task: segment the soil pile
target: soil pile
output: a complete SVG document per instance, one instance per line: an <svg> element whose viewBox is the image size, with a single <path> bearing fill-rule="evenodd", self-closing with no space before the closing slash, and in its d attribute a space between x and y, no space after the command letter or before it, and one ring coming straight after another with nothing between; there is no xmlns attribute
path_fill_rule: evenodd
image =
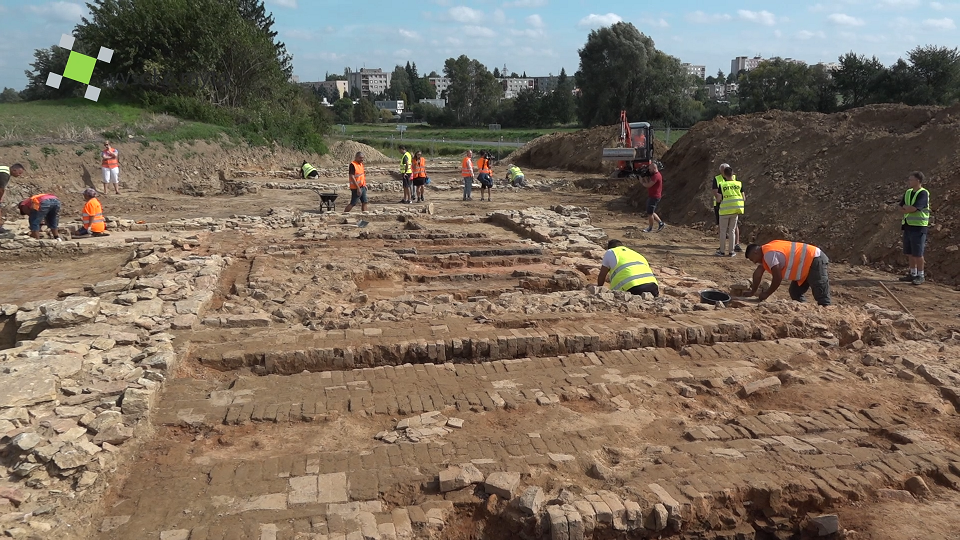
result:
<svg viewBox="0 0 960 540"><path fill-rule="evenodd" d="M337 141L329 145L330 152L329 156L338 164L349 164L354 158L357 152L363 152L366 164L386 163L395 161L374 148L370 146L357 142L348 140Z"/></svg>
<svg viewBox="0 0 960 540"><path fill-rule="evenodd" d="M926 256L928 275L936 281L955 284L960 282L960 265L955 264L960 251L960 208L956 205L960 194L960 106L942 108L877 105L835 114L771 112L702 122L692 129L665 153L664 197L658 213L673 223L714 226L711 182L720 163L730 163L744 186L746 205L743 240L764 242L777 237L817 244L836 260L880 262L902 268L899 201L906 189L906 178L913 169L924 172L931 195L931 207L935 220L929 232ZM633 198L639 205L643 192Z"/></svg>
<svg viewBox="0 0 960 540"><path fill-rule="evenodd" d="M592 174L609 174L616 168L616 162L601 162L602 149L616 146L619 133L619 125L597 127L572 133L556 133L543 136L531 141L502 160L501 163L513 163L519 166L540 169L559 169ZM663 142L654 139L654 156L659 158L664 155L668 147Z"/></svg>

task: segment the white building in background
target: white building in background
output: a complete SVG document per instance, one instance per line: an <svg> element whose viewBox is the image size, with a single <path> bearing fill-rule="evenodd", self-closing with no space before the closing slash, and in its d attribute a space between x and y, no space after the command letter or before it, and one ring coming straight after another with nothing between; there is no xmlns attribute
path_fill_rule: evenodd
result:
<svg viewBox="0 0 960 540"><path fill-rule="evenodd" d="M392 72L385 72L380 68L372 69L362 68L358 71L352 71L348 67L345 72L349 86L348 91L352 91L353 88L358 88L361 97L368 97L386 92L390 87L392 76Z"/></svg>
<svg viewBox="0 0 960 540"><path fill-rule="evenodd" d="M312 86L315 88L324 88L331 99L336 100L343 98L349 94L349 88L348 81L344 80L335 80L333 81L324 81L304 83Z"/></svg>
<svg viewBox="0 0 960 540"><path fill-rule="evenodd" d="M505 99L511 99L516 97L522 91L535 89L535 78L528 77L526 78L504 78L498 79L502 86Z"/></svg>
<svg viewBox="0 0 960 540"><path fill-rule="evenodd" d="M440 97L442 93L449 89L452 81L446 77L431 77L427 80L435 87L438 98Z"/></svg>
<svg viewBox="0 0 960 540"><path fill-rule="evenodd" d="M831 72L840 69L841 65L837 62L821 62L815 65L822 67L825 71Z"/></svg>
<svg viewBox="0 0 960 540"><path fill-rule="evenodd" d="M731 60L731 66L730 73L735 75L742 71L750 71L754 69L764 60L762 57L758 56L751 58L744 56L740 56Z"/></svg>
<svg viewBox="0 0 960 540"><path fill-rule="evenodd" d="M439 98L435 99L428 99L420 99L418 103L431 105L436 107L442 109L446 107L446 99Z"/></svg>
<svg viewBox="0 0 960 540"><path fill-rule="evenodd" d="M682 67L685 68L688 74L698 77L700 80L704 80L706 76L706 65L694 65L687 63L681 63Z"/></svg>

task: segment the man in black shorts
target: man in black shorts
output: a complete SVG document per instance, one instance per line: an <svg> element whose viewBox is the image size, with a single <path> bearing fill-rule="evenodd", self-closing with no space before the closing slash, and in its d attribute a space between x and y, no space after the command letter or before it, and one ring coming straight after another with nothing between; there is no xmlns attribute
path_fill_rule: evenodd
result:
<svg viewBox="0 0 960 540"><path fill-rule="evenodd" d="M2 215L2 203L6 188L11 178L19 177L26 171L22 164L17 163L9 167L0 165L0 234L8 233L9 231L3 228L4 219Z"/></svg>
<svg viewBox="0 0 960 540"><path fill-rule="evenodd" d="M897 209L902 213L903 251L909 258L910 270L909 274L900 278L900 281L909 282L916 286L925 282L924 272L925 264L924 254L930 216L929 191L921 185L925 177L922 172L914 171L907 178L908 188Z"/></svg>

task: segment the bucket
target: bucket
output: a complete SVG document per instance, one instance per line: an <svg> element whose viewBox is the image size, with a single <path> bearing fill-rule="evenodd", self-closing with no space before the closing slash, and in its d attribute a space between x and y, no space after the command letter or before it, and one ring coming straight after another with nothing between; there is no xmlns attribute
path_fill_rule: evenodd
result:
<svg viewBox="0 0 960 540"><path fill-rule="evenodd" d="M725 304L729 303L732 299L730 295L724 292L715 290L706 290L700 292L701 302L714 305L720 302Z"/></svg>

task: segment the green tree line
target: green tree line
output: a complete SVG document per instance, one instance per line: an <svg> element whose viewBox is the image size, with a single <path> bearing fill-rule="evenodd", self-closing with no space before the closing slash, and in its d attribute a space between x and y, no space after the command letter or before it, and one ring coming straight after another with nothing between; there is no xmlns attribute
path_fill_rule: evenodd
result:
<svg viewBox="0 0 960 540"><path fill-rule="evenodd" d="M267 13L262 0L94 0L87 5L91 13L74 28L75 51L96 57L101 46L114 50L110 63L98 62L90 83L102 89L100 101L129 101L186 119L232 127L248 141L257 144L276 142L298 149L325 152L323 136L331 124L330 113L314 94L290 82L292 58L273 29L274 18ZM27 72L28 84L19 97L30 100L83 96L84 86L66 79L58 90L45 85L49 73L62 73L70 51L54 46L34 51L34 61Z"/></svg>

